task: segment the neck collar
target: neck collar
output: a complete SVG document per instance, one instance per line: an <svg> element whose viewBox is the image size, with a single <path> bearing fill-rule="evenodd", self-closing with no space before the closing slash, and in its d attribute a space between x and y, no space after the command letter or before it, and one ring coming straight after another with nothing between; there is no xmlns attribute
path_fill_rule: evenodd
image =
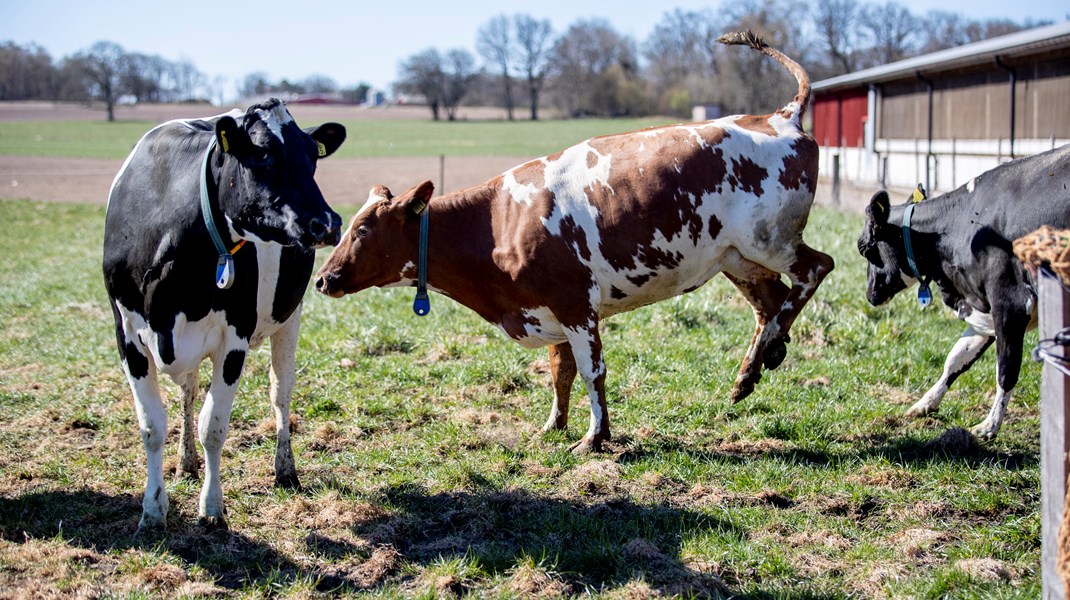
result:
<svg viewBox="0 0 1070 600"><path fill-rule="evenodd" d="M427 256L429 221L429 210L426 206L421 213L420 218L420 229L418 251L417 292L413 306L413 310L417 316L426 316L430 311L430 306L429 297L427 293Z"/></svg>
<svg viewBox="0 0 1070 600"><path fill-rule="evenodd" d="M244 239L240 240L229 252L223 243L222 238L214 219L208 192L209 163L213 152L216 146L216 139L213 135L205 153L201 166L200 189L200 206L203 220L219 256L216 269L216 284L219 289L228 289L233 283L235 270L233 256L245 243Z"/></svg>
<svg viewBox="0 0 1070 600"><path fill-rule="evenodd" d="M919 281L918 301L923 307L928 306L931 302L931 292L929 286L931 279L923 277L918 270L912 246L911 237L911 230L910 223L916 204L912 202L909 203L904 212L902 222L902 234L909 268L913 277Z"/></svg>

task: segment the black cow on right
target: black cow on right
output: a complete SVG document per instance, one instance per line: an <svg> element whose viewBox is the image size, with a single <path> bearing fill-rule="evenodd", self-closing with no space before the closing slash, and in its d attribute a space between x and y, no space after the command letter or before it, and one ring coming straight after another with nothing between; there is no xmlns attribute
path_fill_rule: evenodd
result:
<svg viewBox="0 0 1070 600"><path fill-rule="evenodd" d="M867 300L876 307L887 302L898 292L920 283L919 298L927 294L930 281L939 287L943 300L968 326L947 356L940 379L905 414L913 418L935 412L949 387L995 340L997 351L997 393L986 419L971 429L979 440L992 440L1000 430L1011 393L1019 378L1025 333L1036 325L1037 296L1034 281L1012 251L1012 242L1047 224L1057 229L1070 229L1070 144L1047 152L1005 163L972 179L969 183L934 199L891 206L887 192L876 192L866 210L867 223L858 241L859 252L868 260Z"/></svg>

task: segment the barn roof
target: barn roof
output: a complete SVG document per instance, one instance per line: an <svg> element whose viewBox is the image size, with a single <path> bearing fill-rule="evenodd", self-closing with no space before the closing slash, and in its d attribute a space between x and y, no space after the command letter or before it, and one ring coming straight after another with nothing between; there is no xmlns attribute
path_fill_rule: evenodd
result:
<svg viewBox="0 0 1070 600"><path fill-rule="evenodd" d="M996 55L1003 59L1063 48L1070 47L1070 21L1021 31L1011 34L943 50L815 82L811 88L815 91L825 91L852 86L890 81L919 73L940 71L990 63Z"/></svg>

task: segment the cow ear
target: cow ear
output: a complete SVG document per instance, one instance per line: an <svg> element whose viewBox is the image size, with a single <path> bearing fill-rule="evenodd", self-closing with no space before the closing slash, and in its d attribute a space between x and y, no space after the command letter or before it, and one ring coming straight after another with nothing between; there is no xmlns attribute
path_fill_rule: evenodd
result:
<svg viewBox="0 0 1070 600"><path fill-rule="evenodd" d="M866 215L868 220L876 225L882 225L887 223L890 211L890 200L886 190L881 190L874 194L866 210Z"/></svg>
<svg viewBox="0 0 1070 600"><path fill-rule="evenodd" d="M311 136L316 143L317 147L317 158L321 159L331 155L339 148L346 138L346 130L344 126L338 123L328 122L313 128L305 129L305 132Z"/></svg>
<svg viewBox="0 0 1070 600"><path fill-rule="evenodd" d="M431 181L424 181L411 189L401 196L397 201L406 209L405 214L421 215L426 208L428 203L432 196L434 187Z"/></svg>
<svg viewBox="0 0 1070 600"><path fill-rule="evenodd" d="M216 124L215 131L217 145L225 152L233 155L240 156L246 154L251 143L246 132L240 128L235 120L229 116L222 116Z"/></svg>

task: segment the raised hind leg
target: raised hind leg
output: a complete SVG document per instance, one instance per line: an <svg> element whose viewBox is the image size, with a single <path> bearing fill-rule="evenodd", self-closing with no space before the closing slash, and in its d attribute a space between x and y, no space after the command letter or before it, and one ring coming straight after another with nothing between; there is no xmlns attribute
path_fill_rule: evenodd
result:
<svg viewBox="0 0 1070 600"><path fill-rule="evenodd" d="M766 328L762 335L772 339L787 335L801 312L827 275L836 267L836 262L824 252L818 251L805 244L799 244L795 251L795 260L788 269L788 276L792 281L792 287L777 313L777 317ZM763 358L768 368L772 369L777 367L768 365L769 359Z"/></svg>
<svg viewBox="0 0 1070 600"><path fill-rule="evenodd" d="M729 255L724 268L725 275L743 295L753 309L756 326L748 349L742 362L733 387L731 398L733 402L738 402L749 395L760 380L763 355L773 358L786 351L785 345L788 340L786 334L773 340L769 348L764 348L761 344L763 331L781 308L790 289L782 282L779 274L745 258L733 249ZM779 360L774 363L779 366L781 355Z"/></svg>
<svg viewBox="0 0 1070 600"><path fill-rule="evenodd" d="M554 389L554 398L549 417L543 428L543 431L567 429L568 416L572 384L577 374L576 362L570 345L566 342L564 343L551 345L548 349L551 376Z"/></svg>
<svg viewBox="0 0 1070 600"><path fill-rule="evenodd" d="M773 369L779 366L785 355L783 344L787 339L791 327L807 303L813 296L821 282L834 268L834 260L828 255L800 243L795 252L796 258L789 268L787 273L792 282L792 286L772 321L765 327L759 338L759 344L762 349L762 359L766 368Z"/></svg>

